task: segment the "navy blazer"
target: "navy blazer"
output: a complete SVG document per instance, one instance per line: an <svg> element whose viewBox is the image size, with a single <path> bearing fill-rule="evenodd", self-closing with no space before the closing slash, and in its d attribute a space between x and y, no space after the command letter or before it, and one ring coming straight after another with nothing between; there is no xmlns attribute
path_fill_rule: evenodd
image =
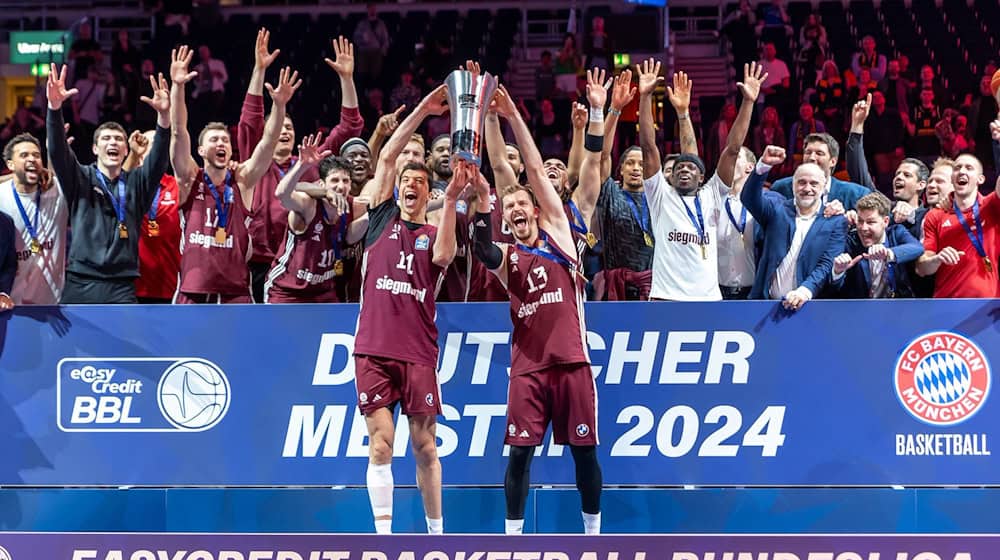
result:
<svg viewBox="0 0 1000 560"><path fill-rule="evenodd" d="M915 296L911 278L908 271L911 267L906 265L915 261L925 252L922 244L901 224L891 224L886 230L886 241L885 246L892 249L895 255L895 262L889 264L893 272L895 287L887 293L887 297L911 298ZM868 259L862 259L857 265L846 271L844 275L832 283L841 298L856 299L866 299L870 297L871 281L871 267ZM867 252L856 230L851 230L847 240L847 252L852 258Z"/></svg>
<svg viewBox="0 0 1000 560"><path fill-rule="evenodd" d="M768 299L770 286L778 267L788 252L794 237L797 212L794 200L779 201L763 195L763 186L766 176L753 172L741 191L741 201L764 230L764 246L755 276L754 284L750 295L750 299ZM844 252L847 227L846 219L841 215L826 218L819 212L802 245L796 264L796 287L804 286L812 292L814 298L818 297L825 286L829 284L834 258Z"/></svg>
<svg viewBox="0 0 1000 560"><path fill-rule="evenodd" d="M854 209L858 200L865 195L873 191L856 183L838 180L836 177L831 177L830 191L827 196L828 200L837 200L841 202L844 207L845 211ZM772 191L780 193L787 199L793 199L793 177L785 177L774 182L771 187Z"/></svg>
<svg viewBox="0 0 1000 560"><path fill-rule="evenodd" d="M17 269L16 244L17 231L13 219L3 212L0 212L0 293L11 294Z"/></svg>

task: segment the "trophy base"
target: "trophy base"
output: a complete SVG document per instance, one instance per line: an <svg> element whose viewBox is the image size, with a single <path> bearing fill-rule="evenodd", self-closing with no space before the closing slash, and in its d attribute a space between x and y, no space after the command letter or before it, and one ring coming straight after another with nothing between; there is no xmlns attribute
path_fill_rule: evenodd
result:
<svg viewBox="0 0 1000 560"><path fill-rule="evenodd" d="M454 155L464 160L469 163L479 166L481 165L481 158L475 154L471 152L467 151L457 151Z"/></svg>
<svg viewBox="0 0 1000 560"><path fill-rule="evenodd" d="M474 131L467 129L453 131L451 135L451 148L452 154L468 162L478 166L481 165L481 158L479 152L481 136Z"/></svg>

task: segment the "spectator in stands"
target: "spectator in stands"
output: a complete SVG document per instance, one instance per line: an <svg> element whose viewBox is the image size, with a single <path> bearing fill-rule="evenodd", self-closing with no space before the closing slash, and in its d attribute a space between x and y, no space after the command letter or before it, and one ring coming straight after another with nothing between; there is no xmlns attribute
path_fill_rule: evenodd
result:
<svg viewBox="0 0 1000 560"><path fill-rule="evenodd" d="M367 18L360 21L355 29L352 39L358 53L359 63L357 71L358 77L364 85L368 86L382 78L383 57L387 55L390 43L389 33L384 22L377 16L375 3L369 3L367 7Z"/></svg>
<svg viewBox="0 0 1000 560"><path fill-rule="evenodd" d="M826 61L829 57L829 45L825 29L819 21L818 15L811 13L800 31L798 62L805 73L803 77L808 85L814 82L813 75L819 77Z"/></svg>
<svg viewBox="0 0 1000 560"><path fill-rule="evenodd" d="M89 22L85 21L78 26L77 36L70 48L68 55L73 67L73 83L79 80L86 78L91 67L100 64L103 59L103 52L99 44L92 36L92 28Z"/></svg>
<svg viewBox="0 0 1000 560"><path fill-rule="evenodd" d="M816 104L825 123L829 124L835 132L843 128L844 118L844 110L848 102L848 91L836 63L832 60L827 60L823 65L821 77L816 86Z"/></svg>
<svg viewBox="0 0 1000 560"><path fill-rule="evenodd" d="M817 165L823 172L825 176L824 192L820 194L828 204L835 201L841 205L843 210L851 210L860 197L871 191L867 188L852 182L844 181L832 176L837 167L840 147L837 141L831 135L824 133L808 135L803 142L803 164L810 163ZM773 183L771 189L790 199L794 197L795 185L793 177L786 177ZM782 160L785 153L782 151Z"/></svg>
<svg viewBox="0 0 1000 560"><path fill-rule="evenodd" d="M390 103L389 108L393 111L404 106L410 108L414 108L421 98L420 90L413 82L414 77L412 70L404 69L400 76L400 82L392 91L390 95Z"/></svg>
<svg viewBox="0 0 1000 560"><path fill-rule="evenodd" d="M981 162L970 154L962 154L954 162L954 192L947 209L936 208L929 211L924 222L924 253L918 261L917 272L921 275L935 274L934 298L995 298L1000 290L997 265L1000 251L1000 200L995 192L985 197L977 191L986 180Z"/></svg>
<svg viewBox="0 0 1000 560"><path fill-rule="evenodd" d="M796 122L792 124L789 135L788 146L795 149L794 157L796 162L800 161L802 154L800 146L804 148L806 138L816 134L826 132L826 127L824 123L816 119L814 109L809 101L804 101L799 108L799 118Z"/></svg>
<svg viewBox="0 0 1000 560"><path fill-rule="evenodd" d="M762 64L769 77L762 86L764 95L759 98L758 103L766 103L766 105L780 107L784 105L784 100L791 85L791 76L787 63L777 58L777 51L774 42L766 42L763 48L763 59Z"/></svg>
<svg viewBox="0 0 1000 560"><path fill-rule="evenodd" d="M138 75L140 68L140 55L135 46L131 43L129 33L127 29L120 29L117 34L112 50L111 61L112 68L111 69L118 79L124 82L125 76L131 74Z"/></svg>
<svg viewBox="0 0 1000 560"><path fill-rule="evenodd" d="M93 135L102 118L102 107L107 88L105 83L101 80L98 68L94 65L89 65L86 77L75 82L75 87L80 93L71 99L72 121L75 135L82 138L88 138ZM83 160L89 163L93 160L93 154L83 154Z"/></svg>
<svg viewBox="0 0 1000 560"><path fill-rule="evenodd" d="M910 83L901 75L900 68L900 63L898 59L894 59L889 62L886 76L878 82L878 89L884 94L887 108L898 112L904 114L908 113L909 108L910 90Z"/></svg>
<svg viewBox="0 0 1000 560"><path fill-rule="evenodd" d="M4 160L14 176L0 185L0 216L10 215L16 230L16 239L11 236L12 251L16 251L16 277L12 276L14 287L0 285L0 290L8 293L16 304L58 305L63 290L66 261L67 228L69 211L63 194L43 165L41 145L35 137L28 134L21 134L8 141L4 149Z"/></svg>
<svg viewBox="0 0 1000 560"><path fill-rule="evenodd" d="M15 305L11 295L18 265L15 250L15 242L17 235L12 218L0 212L0 311L12 310Z"/></svg>
<svg viewBox="0 0 1000 560"><path fill-rule="evenodd" d="M754 59L753 54L756 50L756 15L750 4L749 0L740 0L738 8L728 13L722 23L721 30L729 40L731 45L730 50L734 57L734 62L737 68L742 68L744 64Z"/></svg>
<svg viewBox="0 0 1000 560"><path fill-rule="evenodd" d="M102 101L100 111L102 115L113 116L121 121L123 125L129 128L134 128L134 114L127 105L126 92L124 88L113 73L108 73L105 78L106 84L106 91Z"/></svg>
<svg viewBox="0 0 1000 560"><path fill-rule="evenodd" d="M862 71L866 69L870 72L870 79L876 83L885 77L887 69L887 61L886 56L877 52L875 39L870 35L866 35L862 40L860 51L854 53L851 64L851 68L855 76L860 76Z"/></svg>
<svg viewBox="0 0 1000 560"><path fill-rule="evenodd" d="M998 113L998 105L990 90L991 73L981 77L978 94L974 96L970 95L964 105L963 110L968 117L969 127L972 131L972 135L975 145L974 153L982 161L989 161L993 159L991 141L990 124Z"/></svg>
<svg viewBox="0 0 1000 560"><path fill-rule="evenodd" d="M726 146L729 133L737 117L737 108L735 104L731 102L727 102L723 107L717 120L713 123L709 129L704 142L705 154L705 163L709 168L713 168L718 163L720 155Z"/></svg>
<svg viewBox="0 0 1000 560"><path fill-rule="evenodd" d="M793 36L793 29L791 25L791 19L787 11L784 0L772 0L759 3L758 10L760 17L757 24L757 32L762 40L770 41L781 40L784 45L786 39Z"/></svg>
<svg viewBox="0 0 1000 560"><path fill-rule="evenodd" d="M557 117L554 111L552 101L548 99L543 99L540 104L540 108L532 127L535 136L538 140L539 149L544 157L558 157L565 152L564 125Z"/></svg>
<svg viewBox="0 0 1000 560"><path fill-rule="evenodd" d="M192 93L192 117L195 124L195 129L199 130L208 121L217 119L221 112L225 99L225 86L228 80L228 74L225 64L222 60L213 57L208 46L202 45L198 48L199 63L194 70L198 73L195 82L195 87Z"/></svg>
<svg viewBox="0 0 1000 560"><path fill-rule="evenodd" d="M44 136L44 129L45 125L44 121L27 107L21 104L13 115L9 118L0 133L0 142L6 142L19 135L24 134L30 134L36 138Z"/></svg>
<svg viewBox="0 0 1000 560"><path fill-rule="evenodd" d="M575 35L571 33L567 33L564 37L564 43L558 54L554 70L556 81L556 86L559 91L568 97L575 98L577 91L577 77L583 68L581 55L577 47L576 42ZM546 153L544 147L539 146L544 155Z"/></svg>
<svg viewBox="0 0 1000 560"><path fill-rule="evenodd" d="M935 94L933 89L928 88L920 91L920 103L912 109L912 117L903 122L911 138L908 152L924 158L934 159L941 154L941 147L936 132L936 126L941 119L942 113L936 102Z"/></svg>
<svg viewBox="0 0 1000 560"><path fill-rule="evenodd" d="M872 77L870 70L863 68L857 76L856 84L851 94L849 94L848 99L866 99L869 93L878 89L878 84Z"/></svg>
<svg viewBox="0 0 1000 560"><path fill-rule="evenodd" d="M935 127L935 131L941 146L941 153L944 157L955 158L961 153L975 151L975 142L969 134L968 121L966 116L951 108L945 110L942 119Z"/></svg>
<svg viewBox="0 0 1000 560"><path fill-rule="evenodd" d="M768 146L757 163L754 172L743 187L740 200L761 226L763 234L763 246L750 298L755 299L781 299L786 309L793 311L799 309L809 300L819 297L830 281L834 259L844 251L847 223L843 215L825 216L823 210L825 187L827 181L826 172L814 163L804 163L796 169L794 176L794 197L783 202L763 196L763 183L771 168L779 165L785 160L785 150L775 146Z"/></svg>
<svg viewBox="0 0 1000 560"><path fill-rule="evenodd" d="M147 58L142 60L140 67L140 74L138 82L134 86L128 93L130 97L129 103L135 106L134 114L137 128L145 130L155 128L157 115L146 103L139 103L140 92L143 87L150 82L150 78L154 76L154 64L151 59Z"/></svg>
<svg viewBox="0 0 1000 560"><path fill-rule="evenodd" d="M603 17L595 16L591 21L591 28L585 39L584 52L586 59L584 64L584 68L612 68L612 47L611 40L605 30L605 21Z"/></svg>
<svg viewBox="0 0 1000 560"><path fill-rule="evenodd" d="M365 104L361 111L364 121L373 127L373 133L376 129L374 127L384 115L392 113L386 109L384 102L384 95L382 90L378 88L370 88L366 91Z"/></svg>
<svg viewBox="0 0 1000 560"><path fill-rule="evenodd" d="M934 101L941 106L947 106L949 103L949 93L939 82L935 75L933 68L929 65L925 65L921 67L919 80L916 85L911 91L912 98L910 107L920 105L922 92L929 89L934 93Z"/></svg>
<svg viewBox="0 0 1000 560"><path fill-rule="evenodd" d="M779 114L776 108L772 107L768 107L764 109L760 122L754 129L751 145L754 153L762 153L766 146L772 145L785 148L786 135L781 125Z"/></svg>
<svg viewBox="0 0 1000 560"><path fill-rule="evenodd" d="M832 285L840 297L852 299L911 298L915 295L908 264L914 262L924 253L921 244L903 225L892 223L890 216L890 201L877 191L860 198L857 204L857 227L848 234L845 251L835 258L832 273Z"/></svg>
<svg viewBox="0 0 1000 560"><path fill-rule="evenodd" d="M910 62L909 57L904 54L900 54L897 58L899 62L899 71L900 75L908 84L908 90L911 96L910 102L912 106L912 98L913 90L917 87L918 83L912 69L910 67Z"/></svg>
<svg viewBox="0 0 1000 560"><path fill-rule="evenodd" d="M543 50L540 56L540 64L536 71L535 84L535 95L537 99L543 99L550 98L555 94L556 88L554 69L552 61L552 53L548 50Z"/></svg>
<svg viewBox="0 0 1000 560"><path fill-rule="evenodd" d="M64 102L78 94L77 89L66 89L66 66L59 70L52 64L47 85L48 114L46 119L47 145L51 164L70 209L73 235L61 303L136 303L134 279L139 276L138 261L138 242L139 222L151 205L153 196L167 165L168 154L170 102L166 82L162 77L157 81L151 98L141 98L158 113L157 127L147 164L137 171L123 171L122 167L127 151L125 131L118 123L104 122L93 134L92 152L97 156L96 166L85 166L78 162L67 141L61 112Z"/></svg>

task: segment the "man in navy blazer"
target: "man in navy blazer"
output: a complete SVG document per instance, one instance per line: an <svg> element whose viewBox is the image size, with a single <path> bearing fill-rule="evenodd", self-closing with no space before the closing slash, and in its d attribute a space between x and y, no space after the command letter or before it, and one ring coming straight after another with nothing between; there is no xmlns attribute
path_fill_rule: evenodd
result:
<svg viewBox="0 0 1000 560"><path fill-rule="evenodd" d="M812 163L804 163L797 168L793 177L794 199L779 202L763 196L763 184L771 168L785 160L785 149L769 145L758 162L754 173L747 181L741 194L741 201L764 230L764 246L751 293L750 299L783 299L785 309L796 310L819 294L829 283L835 257L844 251L847 223L843 215L823 216L822 203L825 192L826 176L820 167Z"/></svg>
<svg viewBox="0 0 1000 560"><path fill-rule="evenodd" d="M17 262L15 245L17 232L13 219L4 213L0 211L0 311L12 309L14 304L10 294L12 290L17 268Z"/></svg>
<svg viewBox="0 0 1000 560"><path fill-rule="evenodd" d="M911 298L915 296L907 266L900 266L913 262L922 255L923 246L903 224L890 224L891 203L886 196L874 191L858 200L857 207L857 228L849 233L846 251L835 258L831 282L841 298L855 299L878 298Z"/></svg>
<svg viewBox="0 0 1000 560"><path fill-rule="evenodd" d="M852 182L842 181L832 176L836 168L840 152L840 146L836 139L825 133L814 133L806 136L803 142L803 163L813 163L819 166L823 171L827 180L825 202L840 201L845 211L854 209L858 199L872 191L866 187ZM793 180L790 176L776 181L771 185L771 190L781 194L788 199L793 199Z"/></svg>

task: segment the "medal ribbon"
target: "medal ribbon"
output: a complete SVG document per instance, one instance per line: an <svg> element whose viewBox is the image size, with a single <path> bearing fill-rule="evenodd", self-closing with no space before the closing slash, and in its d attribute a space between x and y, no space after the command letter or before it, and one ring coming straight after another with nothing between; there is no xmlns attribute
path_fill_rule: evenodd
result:
<svg viewBox="0 0 1000 560"><path fill-rule="evenodd" d="M973 218L976 228L974 233L964 216L964 213L958 209L957 205L953 205L953 210L966 233L970 241L980 258L987 258L984 246L984 237L980 215L979 199L977 198L972 207L973 213Z"/></svg>
<svg viewBox="0 0 1000 560"><path fill-rule="evenodd" d="M588 228L582 215L578 208L572 200L568 200L568 205L575 219L570 222L570 226L572 230L584 236L586 236L588 232Z"/></svg>
<svg viewBox="0 0 1000 560"><path fill-rule="evenodd" d="M208 189L214 199L218 217L218 228L225 229L228 221L229 209L234 200L233 189L231 185L232 173L227 171L224 184L224 191L223 198L220 199L217 189L206 172L203 173L203 178Z"/></svg>
<svg viewBox="0 0 1000 560"><path fill-rule="evenodd" d="M737 222L731 209L730 199L727 197L725 201L725 207L729 220L738 231L742 234L744 233L747 222L747 210L745 206L741 209L740 221Z"/></svg>
<svg viewBox="0 0 1000 560"><path fill-rule="evenodd" d="M539 235L542 243L541 247L530 247L517 242L516 246L520 249L527 252L546 259L566 267L573 270L573 266L568 259L563 256L559 251L549 244L549 239L547 234L543 231L539 231Z"/></svg>
<svg viewBox="0 0 1000 560"><path fill-rule="evenodd" d="M120 173L117 182L117 200L109 188L104 174L97 170L96 174L104 192L109 198L115 210L119 224L124 224L126 216L126 184Z"/></svg>
<svg viewBox="0 0 1000 560"><path fill-rule="evenodd" d="M347 214L340 215L338 228L334 231L330 235L333 246L335 260L341 260L341 246L346 237L347 221ZM320 200L320 208L324 222L328 222L329 216L326 210L324 202Z"/></svg>
<svg viewBox="0 0 1000 560"><path fill-rule="evenodd" d="M682 196L681 199L687 213L699 236L699 244L703 245L707 245L702 209L700 201L700 197L696 193L695 198L695 205L697 216L697 220L686 202Z"/></svg>
<svg viewBox="0 0 1000 560"><path fill-rule="evenodd" d="M152 203L151 208L148 213L148 218L150 222L155 222L158 214L158 208L160 203L161 185L158 185L154 195L154 199Z"/></svg>
<svg viewBox="0 0 1000 560"><path fill-rule="evenodd" d="M33 221L29 220L25 209L13 181L11 181L11 187L13 192L13 196L18 208L21 217L32 240L38 242L39 211L41 199L41 188L36 186L34 217Z"/></svg>
<svg viewBox="0 0 1000 560"><path fill-rule="evenodd" d="M632 197L626 193L625 198L629 203L631 208L632 214L638 224L641 231L646 234L651 236L651 232L646 229L646 219L643 217L649 217L650 213L649 214L648 202L643 194L643 204L644 214L640 214L638 206Z"/></svg>

